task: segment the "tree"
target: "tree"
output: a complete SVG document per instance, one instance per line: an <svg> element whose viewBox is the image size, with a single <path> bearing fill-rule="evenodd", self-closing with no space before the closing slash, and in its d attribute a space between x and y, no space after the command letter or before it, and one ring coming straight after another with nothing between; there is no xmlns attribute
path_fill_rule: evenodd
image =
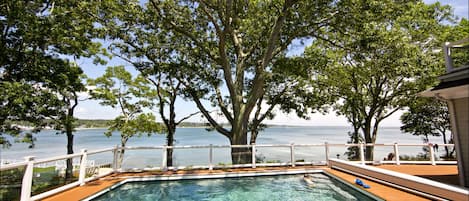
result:
<svg viewBox="0 0 469 201"><path fill-rule="evenodd" d="M60 102L61 107L57 114L52 116L46 116L53 120L54 129L59 130L67 135L67 154L73 154L74 135L76 124L76 119L74 115L75 109L79 103L78 97L78 93L85 90L85 86L82 82L82 78L84 78L84 75L82 69L74 63L68 63L68 69L62 74L63 81L57 81L55 86L57 86L55 95ZM73 175L73 162L71 157L67 162L65 178L67 179L71 179Z"/></svg>
<svg viewBox="0 0 469 201"><path fill-rule="evenodd" d="M1 92L0 119L0 143L6 145L10 144L3 135L7 134L17 136L22 132L18 127L14 125L14 121L25 121L33 123L35 129L31 132L25 132L25 141L32 143L31 148L34 144L34 138L32 134L38 132L44 127L46 119L53 119L55 128L60 130L67 135L67 154L73 154L74 110L78 103L77 93L83 90L85 86L81 83L82 69L69 60L85 57L94 57L96 62L104 62L96 56L101 51L99 43L92 40L101 34L100 28L96 25L91 13L100 13L99 5L107 3L106 1L99 2L65 1L8 1L2 3L0 7L1 11L0 21L2 25L0 60L1 72L0 81ZM72 175L72 159L67 159L66 179L70 179Z"/></svg>
<svg viewBox="0 0 469 201"><path fill-rule="evenodd" d="M404 125L400 127L402 131L418 136L422 136L424 142L429 142L428 136L442 136L444 144L450 143L454 142L451 134L448 138L447 133L451 131L450 124L450 119L448 109L446 103L432 98L420 98L409 106L408 111L404 113L401 117L401 121ZM445 158L452 158L454 153L454 149L450 151L446 145L445 147Z"/></svg>
<svg viewBox="0 0 469 201"><path fill-rule="evenodd" d="M92 41L93 38L101 33L89 16L90 10L98 11L97 4L79 1L7 1L2 3L0 7L1 13L0 20L2 27L2 33L0 37L1 48L0 53L0 84L2 89L1 93L0 118L0 143L8 145L9 143L3 135L7 134L17 136L21 131L11 121L29 121L36 127L32 132L38 132L44 125L43 120L47 117L58 115L63 108L60 103L60 98L55 95L65 90L61 84L66 80L70 83L74 83L73 77L67 80L71 64L67 58L91 57L100 51L100 44ZM100 58L95 58L98 63Z"/></svg>
<svg viewBox="0 0 469 201"><path fill-rule="evenodd" d="M119 15L117 22L106 24L110 31L107 36L113 40L109 48L113 54L133 65L153 86L156 91L156 95L154 100L149 100L155 104L159 115L162 120L165 127L166 137L166 146L174 146L174 139L177 127L184 121L198 113L193 113L178 119L176 113L176 101L182 96L183 84L177 79L178 73L178 59L173 56L174 52L173 47L166 45L172 42L171 35L160 29L156 22L153 20L154 16L150 10L140 7L137 3L129 5L125 15ZM172 159L173 153L173 149L168 149L166 153L167 157L166 165L169 167L173 165Z"/></svg>
<svg viewBox="0 0 469 201"><path fill-rule="evenodd" d="M154 106L148 99L154 98L156 95L156 91L150 88L148 81L140 75L133 79L131 74L125 70L124 66L118 66L114 67L108 67L104 75L95 79L90 79L87 83L91 86L95 86L96 88L90 91L91 99L100 100L100 105L109 106L120 109L121 114L111 121L108 129L105 133L106 136L112 136L113 132L118 131L120 132L121 140L121 147L124 148L129 138L137 135L140 136L144 134L150 135L154 133L159 133L163 132L162 126L156 122L155 116L152 113L144 112L145 109L150 109ZM122 164L125 151L125 149L120 149L118 164Z"/></svg>
<svg viewBox="0 0 469 201"><path fill-rule="evenodd" d="M452 143L452 135L449 137L445 136L448 131L450 132L450 120L447 105L443 102L434 99L417 97L415 101L409 102L408 109L401 117L401 122L404 124L401 128L402 131L410 133L414 135L423 136L423 141L428 143L428 136L442 136L444 143ZM439 49L438 45L442 44L449 41L457 41L463 39L469 35L469 21L463 18L456 24L443 27L441 31L437 32L435 38L437 46L434 48ZM469 51L453 49L451 56L456 67L463 65L469 61ZM450 150L445 145L445 158L452 158L454 153L454 149ZM442 52L437 56L441 60L437 61L443 70L444 62ZM442 75L441 71L438 75Z"/></svg>
<svg viewBox="0 0 469 201"><path fill-rule="evenodd" d="M318 82L322 82L324 86L330 86L330 95L338 101L332 106L338 115L344 115L353 125L355 134L360 128L361 134L355 139L363 138L365 143L375 143L380 123L395 112L403 108L410 101L414 94L424 90L436 82L436 75L441 69L437 56L430 51L435 45L432 33L442 28L440 22L448 16L448 7L443 7L438 4L426 5L419 1L402 3L391 1L349 1L343 3L349 10L348 14L340 16L340 20L345 31L327 32L327 39L337 42L334 47L321 41L316 41L307 49L305 56L311 58L321 58L316 62ZM365 152L366 160L373 160L373 147L367 146Z"/></svg>
<svg viewBox="0 0 469 201"><path fill-rule="evenodd" d="M229 139L232 145L248 145L248 132L252 137L249 143L254 143L263 120L272 117L274 107L282 104L281 100L286 100L279 92L289 90L288 85L274 85L278 80L273 79L273 63L284 56L290 44L295 40L300 40L310 37L320 37L320 30L328 26L328 22L339 12L334 9L334 1L294 1L290 0L280 1L165 1L151 0L147 6L154 16L155 23L162 30L171 35L173 45L178 45L170 55L177 57L180 70L179 80L184 84L184 94L194 101L200 111L215 130ZM232 161L237 164L251 162L250 149L233 147L231 151ZM218 109L230 126L226 128L218 121L213 118L203 100L207 100ZM284 106L285 110L303 109L299 103L304 100L300 97L296 103L293 98L287 100L295 106Z"/></svg>

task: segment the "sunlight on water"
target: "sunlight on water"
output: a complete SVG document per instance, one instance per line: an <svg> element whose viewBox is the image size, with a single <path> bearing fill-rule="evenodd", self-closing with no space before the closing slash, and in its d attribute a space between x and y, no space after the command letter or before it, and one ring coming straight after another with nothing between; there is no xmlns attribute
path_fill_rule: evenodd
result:
<svg viewBox="0 0 469 201"><path fill-rule="evenodd" d="M346 127L270 127L261 132L257 140L256 144L322 144L326 141L330 143L346 143L349 137L347 133L350 129ZM66 135L57 135L55 131L45 130L36 135L37 139L35 149L28 149L26 143L14 143L10 149L0 149L0 155L1 159L22 160L26 156L34 156L38 158L43 158L61 155L66 153ZM82 149L94 150L113 147L120 143L120 137L117 132L108 138L103 135L106 129L89 129L85 130L78 130L75 135L74 148L76 154ZM229 145L229 139L215 132L209 132L202 128L178 128L175 136L177 145ZM162 150L128 150L125 154L124 168L134 168L159 167L161 163ZM175 150L173 159L176 166L197 165L206 165L208 161L208 149L202 150L186 149L188 150ZM377 143L422 143L420 137L400 132L399 128L381 128L377 138ZM283 162L289 161L289 148L278 148L258 147L258 154L268 160L279 160ZM296 147L297 160L302 159L306 161L320 161L325 160L323 147L312 148ZM159 146L165 144L165 135L153 135L149 137L131 138L126 146ZM222 163L226 164L231 163L230 149L218 148L214 150L214 164ZM404 155L416 155L422 151L422 147L402 147L400 153ZM108 155L93 155L90 160L94 160L99 164L108 164L111 159ZM376 158L381 159L393 150L388 147L382 150L377 147ZM331 147L331 157L340 154L342 158L346 149ZM441 144L441 138L433 137L430 142Z"/></svg>

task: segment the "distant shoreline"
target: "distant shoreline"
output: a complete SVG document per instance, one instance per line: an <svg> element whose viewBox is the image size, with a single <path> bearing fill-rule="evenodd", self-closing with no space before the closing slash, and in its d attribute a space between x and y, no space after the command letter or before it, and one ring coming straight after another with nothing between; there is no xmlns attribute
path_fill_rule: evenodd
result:
<svg viewBox="0 0 469 201"><path fill-rule="evenodd" d="M268 123L267 128L309 128L307 127L316 128L322 127L325 128L339 128L350 127L352 126L346 125L341 126L333 125L325 125L321 126L315 125L285 125L269 124ZM85 130L102 129L106 129L110 127L102 126L98 126L96 127L76 127L75 130ZM176 128L209 128L209 126L201 125L200 126L194 125L188 125L186 126L182 125L184 126L179 126ZM34 127L18 125L18 127L22 130L32 130L35 128ZM384 127L379 127L380 129L387 128L401 128L398 126L382 126ZM56 130L51 127L45 127L41 129L43 130Z"/></svg>

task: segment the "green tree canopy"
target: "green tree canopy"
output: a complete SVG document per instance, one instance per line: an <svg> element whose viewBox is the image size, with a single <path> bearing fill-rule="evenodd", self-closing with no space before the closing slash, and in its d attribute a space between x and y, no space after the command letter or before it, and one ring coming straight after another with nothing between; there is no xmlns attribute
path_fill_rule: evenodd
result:
<svg viewBox="0 0 469 201"><path fill-rule="evenodd" d="M11 121L22 120L32 122L36 125L36 131L44 125L43 120L50 117L59 117L66 113L68 107L62 100L67 94L82 90L83 86L79 77L82 72L80 68L69 60L73 58L91 57L101 51L99 43L92 41L94 37L101 35L101 30L95 26L91 12L99 13L98 3L77 1L6 1L1 3L0 10L0 21L2 28L2 33L0 37L1 48L0 53L0 83L2 104L0 106L0 143L9 144L2 135L7 134L16 135L20 133L19 128L12 125ZM95 57L95 62L102 62L99 58Z"/></svg>
<svg viewBox="0 0 469 201"><path fill-rule="evenodd" d="M417 98L413 101L408 103L408 109L401 117L401 121L404 125L400 127L402 131L413 134L413 135L422 136L424 142L428 142L428 136L442 136L444 143L452 143L452 135L447 136L447 132L450 132L450 122L448 109L446 103L445 103L434 98ZM438 50L444 42L448 42L461 40L469 36L469 20L462 18L458 24L443 27L442 31L436 32L435 40L436 42L434 49ZM456 67L463 65L469 61L469 51L467 49L453 49L451 56ZM450 150L445 145L445 156L443 157L449 158L453 157L454 149ZM440 65L444 64L442 52L439 55L440 60L438 61ZM442 75L444 71L443 72L436 75Z"/></svg>
<svg viewBox="0 0 469 201"><path fill-rule="evenodd" d="M160 123L157 123L154 115L149 110L153 108L154 104L151 100L157 96L156 90L152 89L150 83L145 78L140 75L134 78L132 76L123 66L107 67L104 75L95 79L91 79L88 81L88 85L96 87L90 91L91 97L92 99L99 100L101 105L108 106L119 109L121 114L111 121L108 129L105 133L106 136L111 136L113 132L118 131L120 132L121 140L121 146L125 147L128 140L134 136L140 136L144 134L150 135L154 133L160 133L164 132L163 127ZM120 150L119 164L122 164L123 156L125 150Z"/></svg>
<svg viewBox="0 0 469 201"><path fill-rule="evenodd" d="M442 136L443 144L454 143L453 138L451 133L450 120L448 108L446 103L442 101L432 98L419 98L410 105L408 111L402 114L401 121L403 125L400 129L405 132L413 135L420 136L425 143L429 143L429 136ZM453 158L455 149L450 150L448 146L444 146L445 150L444 158ZM450 135L447 135L449 131Z"/></svg>
<svg viewBox="0 0 469 201"><path fill-rule="evenodd" d="M284 84L276 83L283 77L274 74L274 64L278 59L283 58L290 44L295 40L301 40L310 37L321 38L321 30L326 28L338 12L333 1L295 1L291 0L279 1L165 1L152 0L146 5L153 17L153 25L170 36L172 48L168 55L178 59L173 62L178 64L180 73L179 78L184 86L184 94L196 103L198 108L213 128L220 133L228 138L233 145L243 145L248 144L248 132L254 133L250 141L254 143L262 121L273 116L273 108L287 100L291 105L283 107L287 111L297 109L309 109L301 107L302 97L296 96L295 89L289 88L289 84L298 85L297 81L290 81L296 76L291 76L289 80L285 79ZM251 161L250 150L239 148L232 148L232 163L244 163ZM218 109L230 126L224 128L220 122L213 118L208 106L203 103L207 100ZM288 93L298 98L297 100L280 97Z"/></svg>
<svg viewBox="0 0 469 201"><path fill-rule="evenodd" d="M442 29L441 21L448 17L449 8L438 4L427 5L420 1L399 2L393 1L346 1L342 2L349 10L346 15L340 16L341 25L346 29L342 32L327 32L328 39L335 42L334 46L319 40L315 41L306 51L305 56L316 59L317 75L319 86L328 86L331 96L337 100L333 107L337 114L344 115L353 126L356 136L360 130L365 143L374 143L377 137L379 125L382 121L405 106L415 94L424 90L436 82L436 74L442 71L442 67L437 54L432 53L432 49L435 45L434 34ZM366 147L366 160L372 160L373 147ZM353 140L361 137L352 136Z"/></svg>
<svg viewBox="0 0 469 201"><path fill-rule="evenodd" d="M134 66L154 87L156 91L155 99L152 100L158 110L158 113L166 129L166 146L173 146L177 126L185 120L199 113L193 113L183 117L177 117L176 112L176 101L183 97L183 92L184 86L178 78L181 73L179 67L180 58L177 57L178 43L174 42L174 45L170 45L174 38L169 32L162 30L155 18L154 12L150 9L139 6L136 2L129 4L125 15L118 15L117 20L106 25L109 30L108 35L112 40L110 47L111 53L116 56L121 58ZM168 149L166 153L167 155L167 167L172 166L172 161L173 149Z"/></svg>

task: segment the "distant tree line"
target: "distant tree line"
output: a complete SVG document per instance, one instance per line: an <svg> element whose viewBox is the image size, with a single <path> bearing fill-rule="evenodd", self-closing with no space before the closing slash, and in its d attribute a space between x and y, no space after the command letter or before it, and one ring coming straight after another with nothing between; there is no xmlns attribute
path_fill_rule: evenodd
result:
<svg viewBox="0 0 469 201"><path fill-rule="evenodd" d="M77 119L76 122L76 127L79 128L108 128L111 123L112 120L98 119ZM177 126L182 128L189 127L193 127L208 128L211 126L206 123L198 122L183 122ZM30 127L30 128L34 127L34 124L30 122L24 121L14 121L12 122L8 122L14 125L15 125L23 127ZM45 119L47 120L44 120L45 126L49 128L53 128L53 121L49 120ZM221 125L228 126L228 124L227 124L223 124Z"/></svg>

